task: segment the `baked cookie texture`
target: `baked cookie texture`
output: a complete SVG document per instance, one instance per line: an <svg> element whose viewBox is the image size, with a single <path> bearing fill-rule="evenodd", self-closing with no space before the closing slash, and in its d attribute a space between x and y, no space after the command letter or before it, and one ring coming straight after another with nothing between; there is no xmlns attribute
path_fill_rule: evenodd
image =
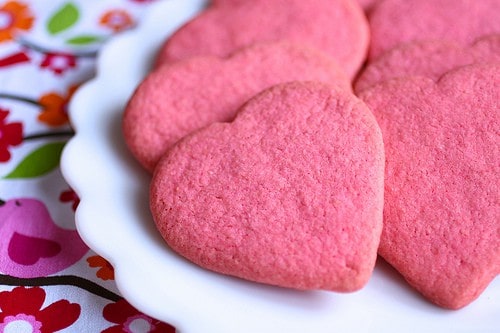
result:
<svg viewBox="0 0 500 333"><path fill-rule="evenodd" d="M211 5L217 5L215 6L224 5L232 5L240 3L249 2L254 1L252 0L213 0L212 2L211 0ZM381 0L356 0L356 2L360 4L362 8L366 11L368 11Z"/></svg>
<svg viewBox="0 0 500 333"><path fill-rule="evenodd" d="M348 91L313 82L294 82L275 86L257 95L244 105L232 123L215 123L185 137L169 150L156 167L151 185L150 196L151 211L159 231L172 249L200 266L221 273L267 284L299 289L322 289L346 292L358 290L366 284L372 273L375 264L382 225L384 151L381 133L373 115L361 101Z"/></svg>
<svg viewBox="0 0 500 333"><path fill-rule="evenodd" d="M357 0L357 1L365 11L365 12L369 13L373 7L377 5L381 0Z"/></svg>
<svg viewBox="0 0 500 333"><path fill-rule="evenodd" d="M473 301L500 272L499 121L500 1L494 0L359 0L217 0L164 43L152 73L138 87L127 106L123 121L124 138L133 155L153 175L150 203L156 226L171 248L198 265L217 272L257 282L298 289L321 289L348 292L363 288L371 275L378 251L420 294L441 307L458 310ZM369 18L372 37L368 60L369 29L363 10ZM352 94L351 80L354 84L358 98ZM365 68L359 76L358 70L365 61Z"/></svg>
<svg viewBox="0 0 500 333"><path fill-rule="evenodd" d="M369 15L371 38L369 58L373 59L385 52L401 44L422 40L445 40L467 45L473 43L476 39L486 35L500 33L500 22L499 18L500 8L500 1L496 0L420 0L416 1L398 0L383 0L374 6Z"/></svg>
<svg viewBox="0 0 500 333"><path fill-rule="evenodd" d="M310 49L301 45L284 42L261 44L242 49L225 59L211 56L193 58L160 67L153 71L139 86L127 104L123 117L122 124L125 141L133 155L147 170L152 172L158 160L179 139L193 131L215 122L232 121L239 107L254 95L275 84L299 80L311 80L338 85L347 90L352 90L348 77L334 59L315 49Z"/></svg>
<svg viewBox="0 0 500 333"><path fill-rule="evenodd" d="M157 64L175 61L198 55L206 55L227 56L239 48L262 42L286 41L304 44L324 51L335 59L352 79L361 66L368 50L369 38L368 22L361 7L356 1L350 0L272 0L253 0L251 1L236 1L230 5L211 6L185 25L167 40L158 57Z"/></svg>
<svg viewBox="0 0 500 333"><path fill-rule="evenodd" d="M500 34L495 34L480 38L471 45L464 46L454 42L439 40L430 40L408 43L392 49L368 64L355 82L355 91L357 93L378 83L394 78L410 76L424 76L432 79L436 81L444 74L453 69L467 65L477 63L500 62Z"/></svg>
<svg viewBox="0 0 500 333"><path fill-rule="evenodd" d="M480 64L462 67L446 74L436 82L428 78L418 77L389 80L364 91L360 95L373 112L382 130L386 154L384 224L379 253L404 276L407 281L428 299L445 308L458 309L472 302L500 272L500 195L498 189L500 178L500 64Z"/></svg>

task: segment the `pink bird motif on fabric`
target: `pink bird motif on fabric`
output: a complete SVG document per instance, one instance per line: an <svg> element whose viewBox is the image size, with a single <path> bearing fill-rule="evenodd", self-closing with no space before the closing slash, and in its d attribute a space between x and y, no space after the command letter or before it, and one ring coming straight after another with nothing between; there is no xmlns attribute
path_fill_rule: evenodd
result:
<svg viewBox="0 0 500 333"><path fill-rule="evenodd" d="M0 201L0 271L5 274L25 278L44 276L56 273L72 265L84 256L88 249L75 230L63 229L55 223L44 203L36 199L20 198L7 201Z"/></svg>

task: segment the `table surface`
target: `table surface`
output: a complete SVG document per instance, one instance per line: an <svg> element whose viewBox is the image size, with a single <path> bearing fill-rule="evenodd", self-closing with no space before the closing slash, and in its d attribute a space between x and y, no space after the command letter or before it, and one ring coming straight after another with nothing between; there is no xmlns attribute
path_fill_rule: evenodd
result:
<svg viewBox="0 0 500 333"><path fill-rule="evenodd" d="M100 48L113 36L138 24L144 12L153 1L143 0L106 0L100 1L66 0L41 1L29 0L0 0L0 240L0 332L175 332L173 327L140 313L121 297L115 285L112 266L86 246L75 231L74 212L79 200L62 176L58 165L62 149L73 133L66 111L69 100L77 87L94 76L96 56Z"/></svg>

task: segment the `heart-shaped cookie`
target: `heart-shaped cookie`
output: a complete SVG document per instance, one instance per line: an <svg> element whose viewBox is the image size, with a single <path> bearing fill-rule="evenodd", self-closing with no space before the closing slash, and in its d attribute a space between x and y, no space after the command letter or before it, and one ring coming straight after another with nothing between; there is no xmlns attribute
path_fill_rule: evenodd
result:
<svg viewBox="0 0 500 333"><path fill-rule="evenodd" d="M222 5L226 6L229 5L233 5L241 3L243 3L248 0L213 0L210 5L214 5L217 6ZM369 11L376 3L379 0L357 0L357 1L365 11Z"/></svg>
<svg viewBox="0 0 500 333"><path fill-rule="evenodd" d="M353 291L362 287L368 280L374 267L382 222L384 150L380 130L371 112L357 97L345 90L310 82L306 83L291 83L275 86L254 97L244 105L233 122L213 124L182 139L160 161L153 176L150 201L153 217L161 234L172 249L201 266L214 271L268 284L301 289L323 289L341 291Z"/></svg>
<svg viewBox="0 0 500 333"><path fill-rule="evenodd" d="M357 1L365 11L365 12L369 13L373 7L374 7L382 0L357 0Z"/></svg>
<svg viewBox="0 0 500 333"><path fill-rule="evenodd" d="M211 6L172 35L166 42L158 57L157 63L171 62L194 56L207 55L227 56L240 48L262 42L275 42L284 40L307 45L322 50L334 58L351 78L355 75L365 59L368 48L369 40L368 22L359 4L352 0L272 0L253 0L251 1L235 1L228 5L221 5Z"/></svg>
<svg viewBox="0 0 500 333"><path fill-rule="evenodd" d="M373 9L369 16L371 39L369 57L373 59L379 56L384 52L402 44L422 40L432 40L441 39L459 43L463 45L471 44L475 40L483 36L500 32L500 1L496 0L420 0L416 1L400 0L385 0L379 2Z"/></svg>
<svg viewBox="0 0 500 333"><path fill-rule="evenodd" d="M498 187L500 180L500 64L466 66L448 73L437 82L421 77L387 81L363 92L361 97L373 111L383 132L386 153L384 223L379 253L405 277L411 285L432 301L443 307L456 309L471 303L500 272L500 198Z"/></svg>
<svg viewBox="0 0 500 333"><path fill-rule="evenodd" d="M438 41L425 41L410 43L392 49L368 64L356 81L355 86L355 90L357 93L376 84L393 78L418 75L427 77L437 81L445 73L455 68L475 63L500 61L500 34L496 34L481 38L473 44L469 46L463 46L454 42Z"/></svg>
<svg viewBox="0 0 500 333"><path fill-rule="evenodd" d="M132 153L147 170L152 171L163 153L178 140L193 131L215 122L232 120L238 108L252 96L277 83L299 80L311 80L337 84L347 89L351 89L348 78L332 58L314 49L307 49L300 45L285 43L271 43L258 45L241 50L229 58L203 57L195 58L158 68L141 83L129 102L123 118L123 130L126 142Z"/></svg>

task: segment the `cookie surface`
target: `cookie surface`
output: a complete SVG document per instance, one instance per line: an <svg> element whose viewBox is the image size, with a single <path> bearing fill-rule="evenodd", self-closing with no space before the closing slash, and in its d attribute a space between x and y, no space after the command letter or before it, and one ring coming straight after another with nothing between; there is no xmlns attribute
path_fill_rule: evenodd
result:
<svg viewBox="0 0 500 333"><path fill-rule="evenodd" d="M211 5L230 5L247 2L251 1L253 0L213 0L212 2L211 0ZM379 0L356 0L361 6L365 11L368 10L374 6Z"/></svg>
<svg viewBox="0 0 500 333"><path fill-rule="evenodd" d="M428 77L436 81L445 73L457 67L483 62L496 62L500 61L500 34L480 38L473 44L469 46L462 46L456 43L443 41L428 41L409 43L392 49L368 64L368 65L355 82L355 91L359 92L367 88L376 84L393 78L417 75Z"/></svg>
<svg viewBox="0 0 500 333"><path fill-rule="evenodd" d="M233 122L213 124L182 139L159 162L152 180L150 202L154 219L160 232L172 249L201 266L217 272L268 284L300 289L323 289L341 291L353 291L362 287L368 280L374 267L382 224L383 182L384 154L381 133L372 114L365 105L350 92L315 83L290 83L272 87L253 98L242 108Z"/></svg>
<svg viewBox="0 0 500 333"><path fill-rule="evenodd" d="M383 133L386 156L385 183L384 224L379 253L404 276L407 281L426 297L442 307L458 309L472 302L500 272L500 196L498 190L500 170L500 88L500 65L471 65L449 72L437 82L421 77L387 81L363 92L360 96L374 112Z"/></svg>
<svg viewBox="0 0 500 333"><path fill-rule="evenodd" d="M398 0L384 0L377 4L371 12L369 18L371 34L371 41L369 57L373 59L392 48L400 44L421 40L433 40L438 39L447 40L465 45L471 44L475 40L485 35L500 33L500 1L496 0L420 0L416 1Z"/></svg>
<svg viewBox="0 0 500 333"><path fill-rule="evenodd" d="M158 63L170 62L198 55L209 55L226 56L239 48L259 42L268 42L284 40L305 44L322 50L336 59L344 70L352 77L358 70L365 58L369 40L369 34L367 21L361 8L357 2L352 0L311 0L307 1L299 0L255 0L253 1L237 1L229 6L211 6L197 17L183 27L168 40L159 55Z"/></svg>
<svg viewBox="0 0 500 333"><path fill-rule="evenodd" d="M209 3L213 6L216 6L223 5L221 6L232 5L246 2L249 0L214 0Z"/></svg>
<svg viewBox="0 0 500 333"><path fill-rule="evenodd" d="M376 6L379 1L380 3L380 0L357 0L357 1L365 11L369 12L374 6Z"/></svg>
<svg viewBox="0 0 500 333"><path fill-rule="evenodd" d="M205 57L194 58L161 67L150 74L140 85L127 105L123 119L123 129L125 140L131 152L147 170L152 171L158 160L168 148L185 135L195 130L215 122L232 120L237 110L244 102L257 93L277 83L299 80L313 80L340 85L351 90L348 78L332 58L314 50L307 49L299 45L284 43L273 43L255 46L239 51L229 58Z"/></svg>

